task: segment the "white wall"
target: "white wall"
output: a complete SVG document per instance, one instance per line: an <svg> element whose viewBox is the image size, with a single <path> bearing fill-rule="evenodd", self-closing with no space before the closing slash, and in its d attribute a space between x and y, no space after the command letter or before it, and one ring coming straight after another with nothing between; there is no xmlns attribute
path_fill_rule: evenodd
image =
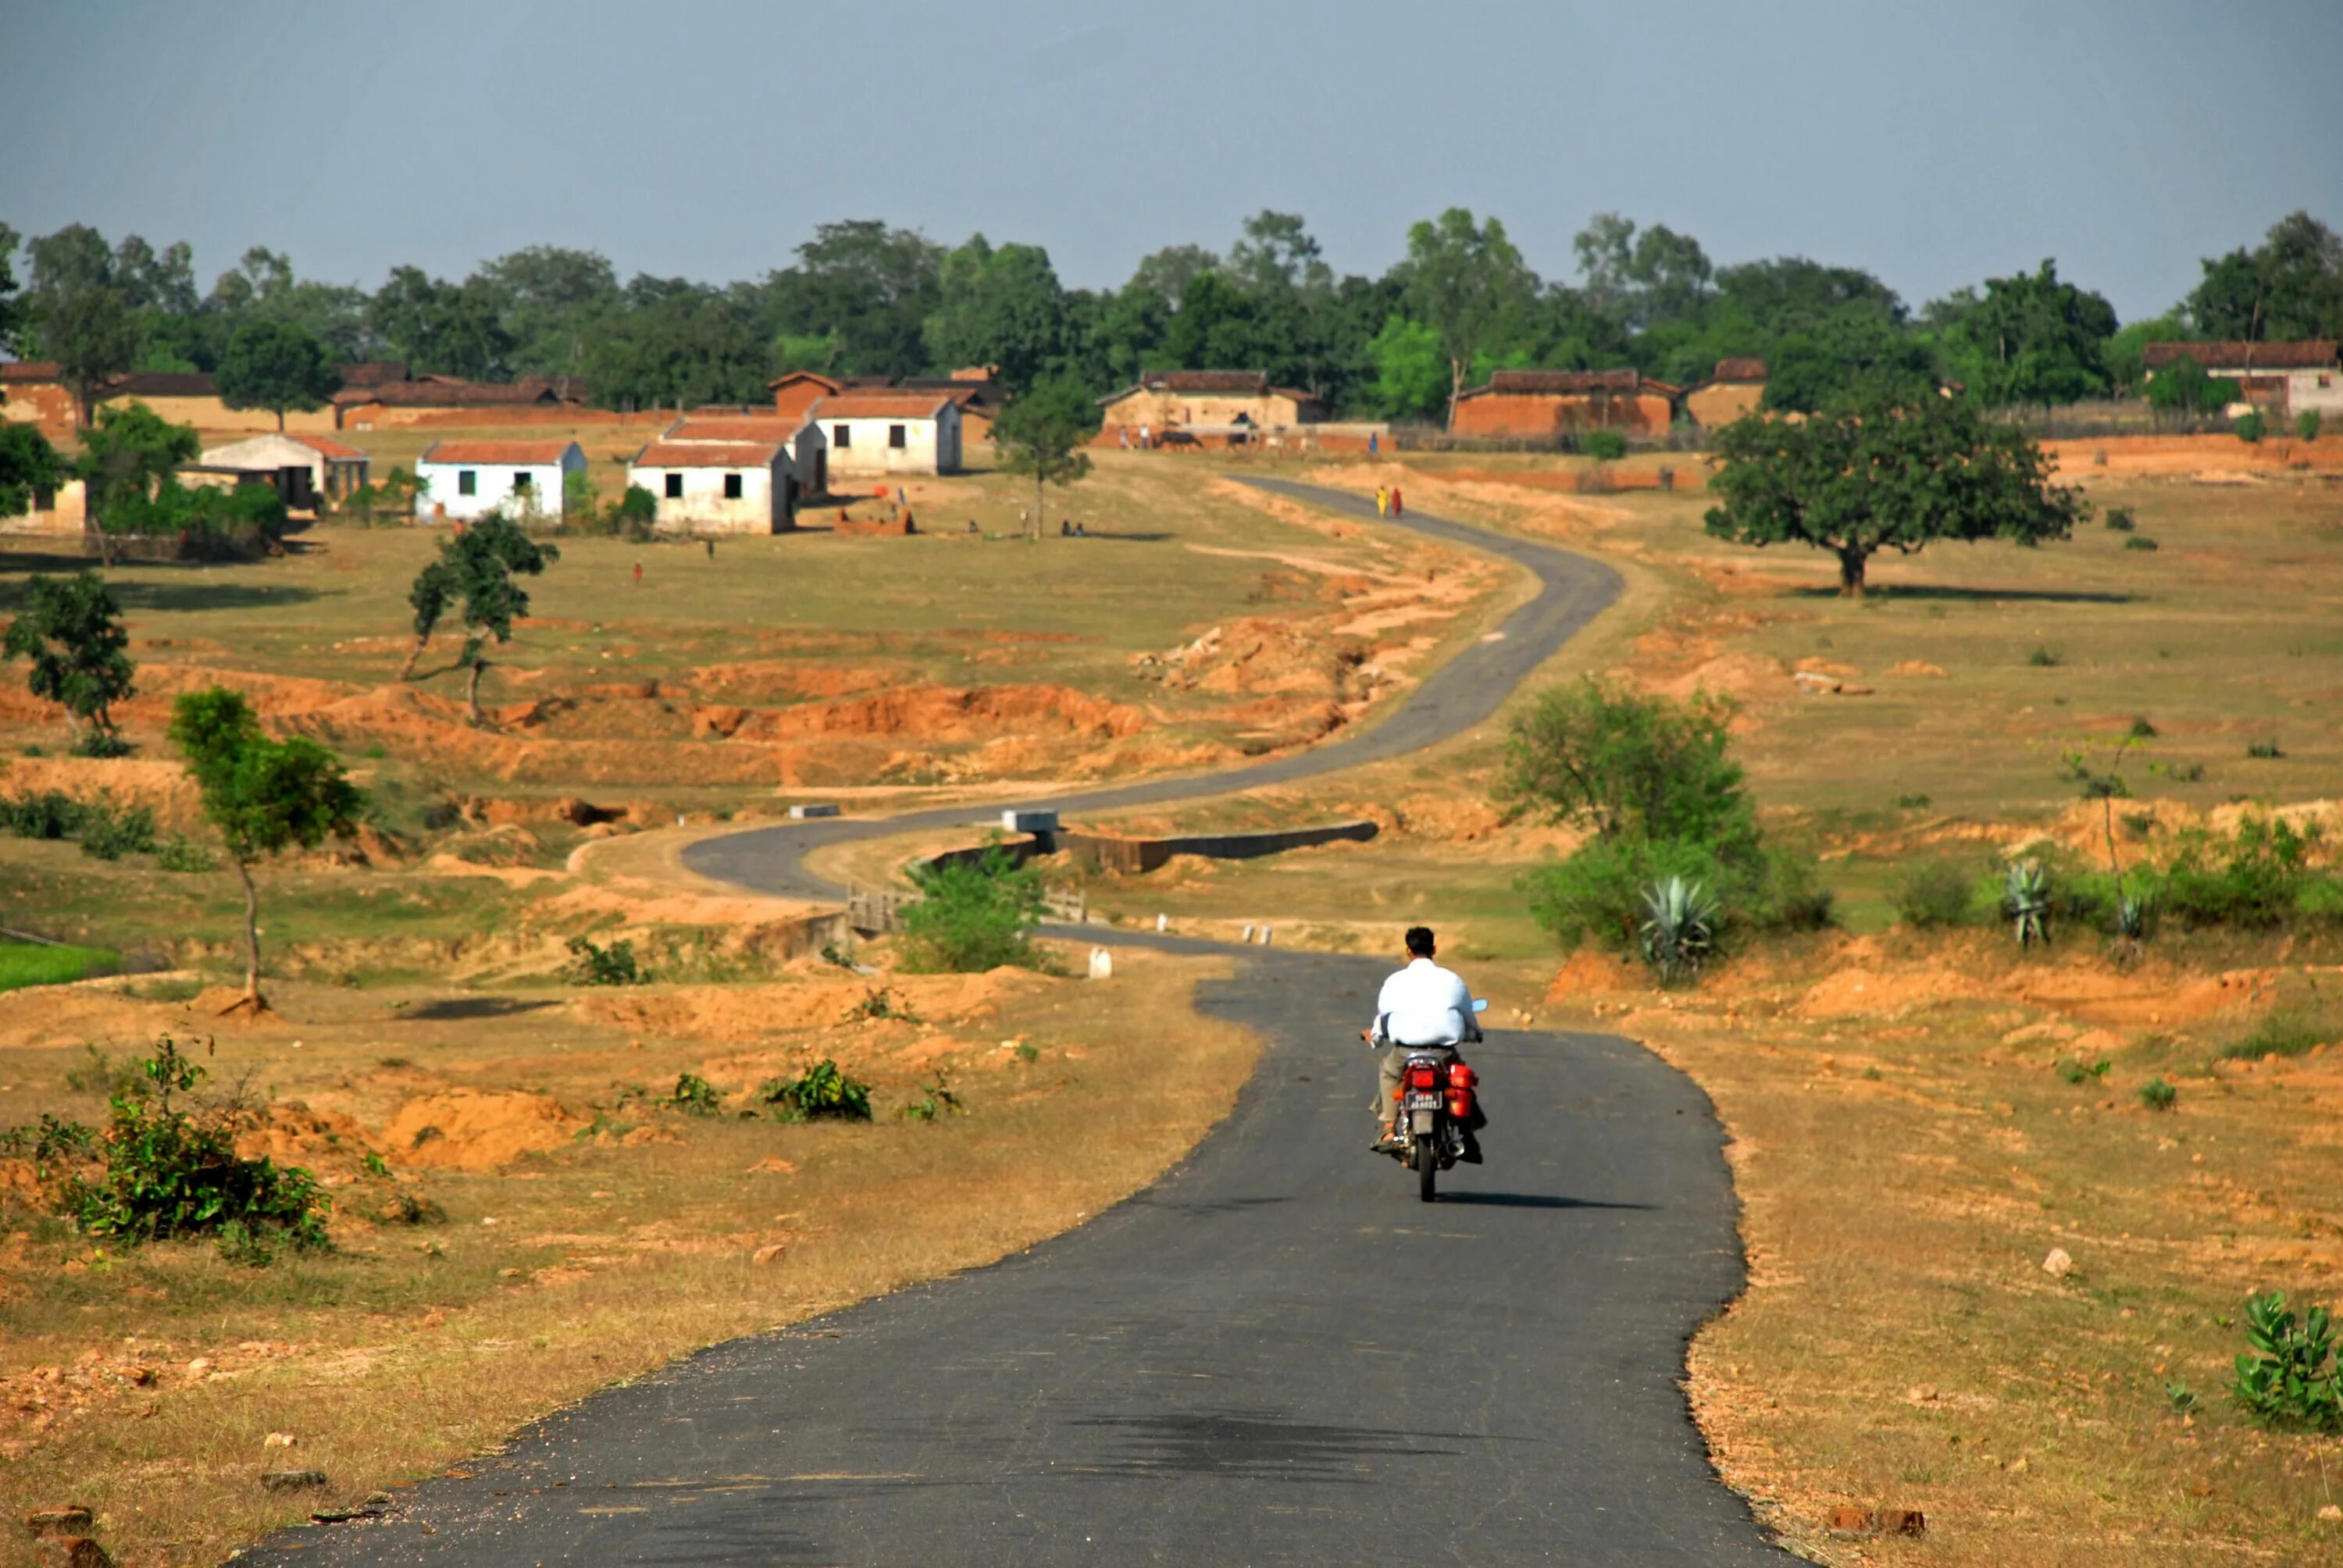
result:
<svg viewBox="0 0 2343 1568"><path fill-rule="evenodd" d="M528 475L527 503L511 506L510 511L528 510L555 518L562 509L565 474L585 472L587 465L581 450L573 444L558 464L528 465L418 462L415 473L427 483L417 502L417 519L421 522L469 520L498 508L516 495L516 477ZM467 470L476 475L476 493L468 496L460 494L460 474Z"/></svg>
<svg viewBox="0 0 2343 1568"><path fill-rule="evenodd" d="M847 477L893 474L934 474L958 471L961 463L959 409L947 402L934 420L912 417L840 418L816 413L816 418L828 443L830 474ZM906 444L900 449L889 445L890 429L896 425L905 427ZM850 439L840 442L840 427L847 427Z"/></svg>
<svg viewBox="0 0 2343 1568"><path fill-rule="evenodd" d="M787 476L786 458L777 457L771 467L744 468L630 467L629 482L646 488L655 498L654 527L667 532L778 534L793 526L784 506L782 479ZM738 474L741 479L741 496L736 499L724 497L725 477ZM681 478L683 495L669 498L667 480L671 474Z"/></svg>

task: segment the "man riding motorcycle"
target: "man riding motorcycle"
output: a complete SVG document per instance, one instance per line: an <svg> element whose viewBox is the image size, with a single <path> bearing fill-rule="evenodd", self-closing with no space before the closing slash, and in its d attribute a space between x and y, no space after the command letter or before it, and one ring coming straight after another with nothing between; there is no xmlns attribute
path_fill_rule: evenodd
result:
<svg viewBox="0 0 2343 1568"><path fill-rule="evenodd" d="M1420 925L1404 933L1407 963L1386 979L1379 994L1375 1020L1361 1037L1372 1045L1385 1047L1379 1063L1375 1111L1379 1133L1373 1151L1390 1153L1404 1146L1394 1107L1394 1096L1408 1053L1438 1052L1443 1068L1454 1063L1459 1044L1482 1040L1470 991L1458 975L1435 962L1436 946L1433 931ZM1476 1132L1486 1121L1475 1101L1471 1122L1463 1130L1465 1163L1482 1163Z"/></svg>

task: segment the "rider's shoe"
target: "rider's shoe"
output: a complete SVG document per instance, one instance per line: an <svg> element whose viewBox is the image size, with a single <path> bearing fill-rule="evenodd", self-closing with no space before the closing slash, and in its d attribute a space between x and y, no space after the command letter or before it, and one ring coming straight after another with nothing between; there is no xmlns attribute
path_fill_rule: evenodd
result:
<svg viewBox="0 0 2343 1568"><path fill-rule="evenodd" d="M1463 1152L1459 1156L1461 1162L1478 1165L1483 1163L1483 1154L1477 1139L1469 1132L1464 1134Z"/></svg>
<svg viewBox="0 0 2343 1568"><path fill-rule="evenodd" d="M1405 1147L1405 1141L1400 1137L1396 1122L1384 1122L1377 1141L1371 1146L1371 1151L1388 1153L1396 1151Z"/></svg>

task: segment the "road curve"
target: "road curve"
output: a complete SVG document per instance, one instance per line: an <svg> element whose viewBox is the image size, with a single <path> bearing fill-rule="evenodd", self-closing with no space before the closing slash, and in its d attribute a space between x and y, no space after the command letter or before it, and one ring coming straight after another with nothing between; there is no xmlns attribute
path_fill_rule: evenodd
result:
<svg viewBox="0 0 2343 1568"><path fill-rule="evenodd" d="M1368 1010L1384 963L1097 931L1098 940L1242 954L1234 978L1202 989L1201 1007L1258 1030L1265 1049L1230 1119L1156 1184L1076 1230L996 1265L701 1353L526 1428L504 1454L416 1490L380 1520L277 1535L249 1560L274 1564L739 1563L1319 1563L1349 1561L1704 1564L1787 1563L1712 1471L1678 1384L1685 1338L1739 1289L1744 1272L1719 1127L1698 1088L1633 1043L1607 1036L1498 1031L1473 1054L1490 1092L1489 1165L1457 1169L1428 1208L1398 1165L1365 1154L1372 1060L1349 1030ZM1061 798L1088 809L1205 794L1393 754L1475 723L1614 591L1615 578L1561 553L1414 518L1408 524L1526 561L1546 589L1373 730L1338 746L1224 775ZM829 892L798 863L812 842L903 828L904 819L751 832L699 845L695 869L769 890ZM966 821L966 808L910 820Z"/></svg>

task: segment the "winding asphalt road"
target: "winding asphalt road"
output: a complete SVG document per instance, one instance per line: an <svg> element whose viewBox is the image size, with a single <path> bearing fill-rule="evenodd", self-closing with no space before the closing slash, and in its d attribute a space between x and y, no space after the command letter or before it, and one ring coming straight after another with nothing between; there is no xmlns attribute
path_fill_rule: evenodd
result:
<svg viewBox="0 0 2343 1568"><path fill-rule="evenodd" d="M1488 1165L1454 1171L1428 1208L1398 1165L1365 1155L1372 1060L1349 1030L1368 1010L1384 963L1095 931L1096 939L1242 954L1234 978L1202 990L1200 1006L1260 1031L1266 1047L1230 1119L1163 1180L1075 1231L990 1268L888 1296L785 1332L725 1343L531 1426L499 1457L417 1489L381 1520L278 1535L250 1560L280 1564L746 1563L1325 1563L1357 1560L1726 1565L1785 1562L1711 1469L1677 1383L1685 1338L1739 1288L1744 1273L1719 1129L1701 1091L1644 1050L1614 1037L1501 1030L1474 1051L1492 1108ZM1403 709L1353 740L1227 774L1060 797L1061 809L1137 805L1295 778L1423 746L1474 723L1616 591L1609 573L1562 552L1413 517L1404 525L1522 560L1544 580L1541 597L1433 676ZM765 890L834 895L800 864L816 843L969 819L966 808L874 822L823 822L702 842L694 869ZM1278 485L1307 500L1359 511L1347 498Z"/></svg>

